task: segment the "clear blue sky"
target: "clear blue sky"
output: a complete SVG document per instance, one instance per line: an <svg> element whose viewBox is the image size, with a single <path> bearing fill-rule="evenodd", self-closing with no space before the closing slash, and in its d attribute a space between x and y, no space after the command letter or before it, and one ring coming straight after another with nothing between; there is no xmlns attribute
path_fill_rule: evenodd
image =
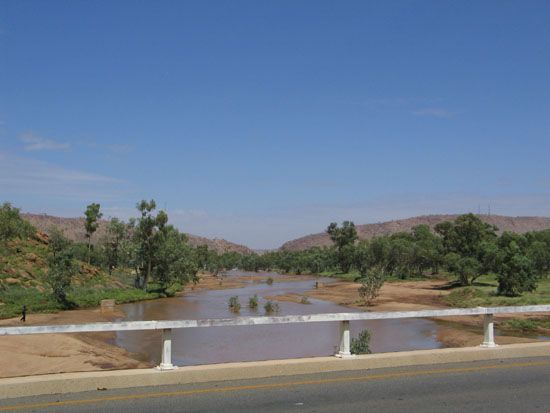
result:
<svg viewBox="0 0 550 413"><path fill-rule="evenodd" d="M25 211L80 216L89 202L100 202L107 216L130 217L138 200L151 197L168 210L172 222L185 231L211 237L222 237L258 248L276 247L289 238L323 230L330 221L348 219L364 223L431 213L486 212L490 202L493 214L550 216L550 2L546 1L149 1L0 1L0 200L9 200Z"/></svg>

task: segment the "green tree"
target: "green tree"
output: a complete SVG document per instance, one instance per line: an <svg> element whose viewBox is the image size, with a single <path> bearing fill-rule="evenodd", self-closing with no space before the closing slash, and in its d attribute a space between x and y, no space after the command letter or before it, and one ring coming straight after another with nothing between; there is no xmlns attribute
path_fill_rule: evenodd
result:
<svg viewBox="0 0 550 413"><path fill-rule="evenodd" d="M157 215L153 215L157 205L154 200L149 201L143 200L137 204L137 208L141 215L136 221L131 221L134 226L133 231L136 244L137 244L136 259L136 265L138 269L136 276L136 288L141 288L145 290L151 277L156 263L155 259L162 240L162 231L166 225L168 220L167 214L163 211L159 211Z"/></svg>
<svg viewBox="0 0 550 413"><path fill-rule="evenodd" d="M472 214L460 215L454 222L444 222L436 225L435 229L437 233L441 235L444 248L446 254L457 254L461 259L455 260L453 255L453 260L446 259L449 270L453 272L459 276L459 282L464 285L472 284L482 273L488 269L487 265L490 261L489 257L492 249L489 244L495 243L497 239L496 232L497 228L482 221L476 216Z"/></svg>
<svg viewBox="0 0 550 413"><path fill-rule="evenodd" d="M207 245L200 245L195 248L195 252L197 261L197 264L200 269L205 270L208 268L208 264L211 258L211 255Z"/></svg>
<svg viewBox="0 0 550 413"><path fill-rule="evenodd" d="M32 236L35 230L31 224L20 216L20 209L13 207L9 202L4 202L0 207L0 242L9 240L15 238L19 238L23 239Z"/></svg>
<svg viewBox="0 0 550 413"><path fill-rule="evenodd" d="M93 204L88 205L85 212L85 229L86 233L85 235L88 241L88 264L90 264L91 258L91 237L96 231L99 225L99 221L103 215L100 211L100 204L96 203L91 203Z"/></svg>
<svg viewBox="0 0 550 413"><path fill-rule="evenodd" d="M338 254L338 258L341 271L345 273L349 272L354 259L354 249L353 247L355 242L358 238L356 228L353 222L345 220L340 228L335 222L329 224L326 231L337 248Z"/></svg>
<svg viewBox="0 0 550 413"><path fill-rule="evenodd" d="M198 282L197 276L198 268L193 249L187 242L187 236L179 231L171 225L167 225L159 231L159 237L158 248L155 254L155 265L153 269L153 279L158 282L165 291L170 286L174 284L184 285L190 282Z"/></svg>
<svg viewBox="0 0 550 413"><path fill-rule="evenodd" d="M66 250L71 246L71 242L64 234L64 232L57 227L51 227L48 232L49 232L48 243L48 247L51 253L54 257L59 254Z"/></svg>
<svg viewBox="0 0 550 413"><path fill-rule="evenodd" d="M508 296L516 296L520 295L524 292L535 291L538 279L533 262L526 254L525 248L526 246L526 237L522 235L506 232L499 238L500 256L500 260L497 277L498 285L497 294Z"/></svg>
<svg viewBox="0 0 550 413"><path fill-rule="evenodd" d="M121 254L122 246L124 242L128 237L127 225L122 221L117 218L112 218L108 223L106 238L104 243L105 257L109 273L110 275L113 269L119 266L122 260Z"/></svg>
<svg viewBox="0 0 550 413"><path fill-rule="evenodd" d="M48 259L48 270L46 276L46 283L52 288L52 292L56 301L60 303L63 307L68 308L73 305L68 301L66 296L68 288L70 287L73 275L77 270L77 266L69 249L65 248L65 249L52 253Z"/></svg>

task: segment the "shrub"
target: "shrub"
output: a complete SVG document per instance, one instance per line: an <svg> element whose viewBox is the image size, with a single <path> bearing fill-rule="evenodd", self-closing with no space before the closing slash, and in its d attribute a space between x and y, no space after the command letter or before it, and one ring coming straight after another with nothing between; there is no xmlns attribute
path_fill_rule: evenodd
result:
<svg viewBox="0 0 550 413"><path fill-rule="evenodd" d="M300 303L303 304L311 304L311 303L308 298L307 296L302 296L301 299Z"/></svg>
<svg viewBox="0 0 550 413"><path fill-rule="evenodd" d="M275 303L271 301L267 301L265 305L264 304L264 309L266 314L271 314L279 312L279 307L278 303Z"/></svg>
<svg viewBox="0 0 550 413"><path fill-rule="evenodd" d="M366 305L371 305L376 297L379 295L379 292L384 282L384 276L379 273L375 273L377 274L372 274L361 280L361 285L358 290L360 297L364 301Z"/></svg>
<svg viewBox="0 0 550 413"><path fill-rule="evenodd" d="M241 307L238 296L234 296L230 297L228 305L229 306L229 310L235 313L237 313L239 312Z"/></svg>
<svg viewBox="0 0 550 413"><path fill-rule="evenodd" d="M257 310L258 306L258 296L255 294L254 296L249 298L249 308L252 310Z"/></svg>
<svg viewBox="0 0 550 413"><path fill-rule="evenodd" d="M266 281L266 282L268 285L272 285L274 281L272 277L268 277Z"/></svg>
<svg viewBox="0 0 550 413"><path fill-rule="evenodd" d="M369 345L371 336L369 330L364 330L359 333L358 338L352 338L351 341L351 350L350 348L352 354L370 354L371 352Z"/></svg>

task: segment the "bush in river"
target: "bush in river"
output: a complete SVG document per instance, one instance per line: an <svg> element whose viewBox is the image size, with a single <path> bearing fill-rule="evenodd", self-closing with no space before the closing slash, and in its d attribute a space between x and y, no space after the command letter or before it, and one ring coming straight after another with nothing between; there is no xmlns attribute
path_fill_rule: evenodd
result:
<svg viewBox="0 0 550 413"><path fill-rule="evenodd" d="M371 336L369 330L364 330L359 333L358 338L351 338L351 354L369 354L371 353L369 345Z"/></svg>
<svg viewBox="0 0 550 413"><path fill-rule="evenodd" d="M234 296L230 297L228 305L230 311L237 313L239 312L241 307L238 296Z"/></svg>
<svg viewBox="0 0 550 413"><path fill-rule="evenodd" d="M311 304L311 303L308 298L307 296L302 296L301 299L300 303L303 304Z"/></svg>
<svg viewBox="0 0 550 413"><path fill-rule="evenodd" d="M276 313L279 311L279 307L278 303L275 303L271 301L267 301L265 305L264 306L265 313L269 315L270 314Z"/></svg>
<svg viewBox="0 0 550 413"><path fill-rule="evenodd" d="M266 282L268 285L272 285L274 281L272 277L268 277L266 281Z"/></svg>
<svg viewBox="0 0 550 413"><path fill-rule="evenodd" d="M249 308L252 310L257 310L258 306L258 296L255 294L254 296L249 298Z"/></svg>

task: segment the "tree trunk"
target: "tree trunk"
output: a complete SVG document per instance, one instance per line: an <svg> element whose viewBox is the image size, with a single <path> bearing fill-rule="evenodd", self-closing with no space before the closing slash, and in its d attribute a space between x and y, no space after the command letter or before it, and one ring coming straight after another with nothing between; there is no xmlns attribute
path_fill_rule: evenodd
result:
<svg viewBox="0 0 550 413"><path fill-rule="evenodd" d="M152 269L152 263L150 257L147 264L147 270L145 276L143 280L143 285L142 287L145 292L147 289L148 280L149 280Z"/></svg>
<svg viewBox="0 0 550 413"><path fill-rule="evenodd" d="M88 240L88 265L92 264L91 263L91 236L87 236Z"/></svg>

